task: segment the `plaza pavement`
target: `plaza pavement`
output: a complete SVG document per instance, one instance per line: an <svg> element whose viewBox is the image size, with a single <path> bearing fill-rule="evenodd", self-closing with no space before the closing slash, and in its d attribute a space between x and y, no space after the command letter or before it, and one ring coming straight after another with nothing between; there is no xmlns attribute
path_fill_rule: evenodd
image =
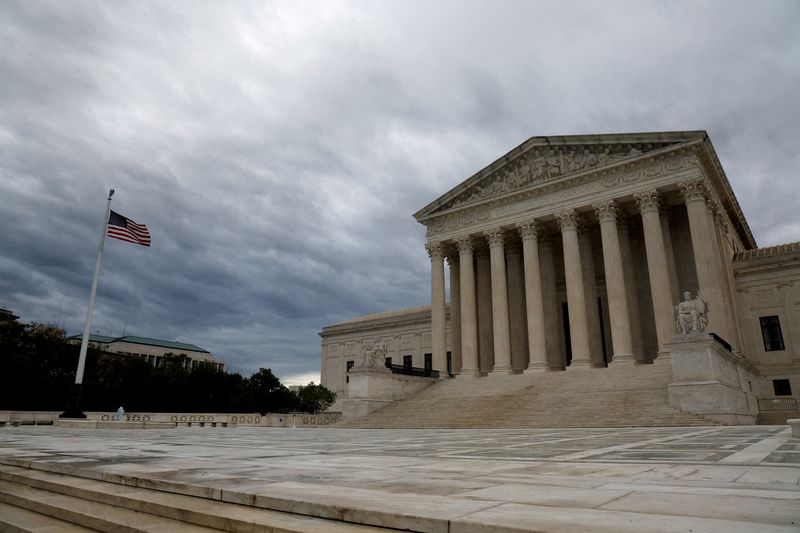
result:
<svg viewBox="0 0 800 533"><path fill-rule="evenodd" d="M181 428L166 430L93 430L27 426L0 428L0 464L69 474L253 506L368 525L435 532L586 531L784 532L800 530L800 439L792 438L788 426L759 426L668 428L447 430L375 430L264 428Z"/></svg>

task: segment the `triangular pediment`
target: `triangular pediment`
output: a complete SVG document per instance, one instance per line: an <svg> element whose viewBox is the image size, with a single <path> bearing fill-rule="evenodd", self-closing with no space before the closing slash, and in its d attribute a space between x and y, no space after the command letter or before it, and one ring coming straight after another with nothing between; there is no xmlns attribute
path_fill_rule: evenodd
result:
<svg viewBox="0 0 800 533"><path fill-rule="evenodd" d="M413 215L419 222L460 207L479 203L488 199L568 179L572 176L596 171L639 158L651 153L690 143L702 142L707 136L706 131L683 131L675 132L641 133L548 137L533 137L493 163L489 165L418 212Z"/></svg>

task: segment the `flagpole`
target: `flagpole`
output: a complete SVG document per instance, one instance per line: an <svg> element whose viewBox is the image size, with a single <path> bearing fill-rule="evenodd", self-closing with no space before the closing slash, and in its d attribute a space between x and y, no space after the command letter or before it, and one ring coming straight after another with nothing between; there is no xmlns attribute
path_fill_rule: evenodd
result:
<svg viewBox="0 0 800 533"><path fill-rule="evenodd" d="M101 263L110 212L110 207L114 190L110 188L107 205L101 228L101 233L96 261L95 269L91 288L86 320L81 343L78 365L76 372L75 384L79 386L76 404L74 409L68 409L60 416L74 418L86 418L80 408L80 403L82 388L82 382L84 373L86 356L88 348L92 318Z"/></svg>

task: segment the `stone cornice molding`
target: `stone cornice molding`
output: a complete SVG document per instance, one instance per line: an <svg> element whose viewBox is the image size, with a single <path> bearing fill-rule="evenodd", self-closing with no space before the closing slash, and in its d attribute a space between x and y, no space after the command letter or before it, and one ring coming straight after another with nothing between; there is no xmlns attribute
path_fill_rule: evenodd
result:
<svg viewBox="0 0 800 533"><path fill-rule="evenodd" d="M569 230L575 230L577 231L580 218L577 212L573 209L566 209L555 214L557 222L562 232Z"/></svg>
<svg viewBox="0 0 800 533"><path fill-rule="evenodd" d="M432 261L442 261L444 258L444 245L440 242L432 242L425 245L426 250L429 256Z"/></svg>
<svg viewBox="0 0 800 533"><path fill-rule="evenodd" d="M595 215L600 223L607 222L616 222L619 214L619 208L617 204L614 200L602 200L604 201L597 202L592 205Z"/></svg>
<svg viewBox="0 0 800 533"><path fill-rule="evenodd" d="M535 220L530 220L522 222L516 224L517 231L522 239L538 238L539 229L538 225Z"/></svg>
<svg viewBox="0 0 800 533"><path fill-rule="evenodd" d="M692 155L691 147L681 147L667 153L653 155L646 153L628 163L599 168L590 172L586 172L559 180L526 188L480 202L474 202L431 214L428 218L422 221L427 227L428 236L457 228L476 225L489 220L489 212L497 207L560 191L565 191L594 183L604 176L612 176L599 182L603 188L608 189L627 186L631 184L657 178L669 173L687 170L698 165L696 156ZM650 160L650 166L641 167ZM631 172L630 169L639 169Z"/></svg>
<svg viewBox="0 0 800 533"><path fill-rule="evenodd" d="M638 210L642 213L653 211L660 211L662 202L660 195L657 190L653 189L652 190L644 191L634 194L634 196Z"/></svg>
<svg viewBox="0 0 800 533"><path fill-rule="evenodd" d="M586 136L552 137L542 137L532 138L475 174L447 193L414 214L415 219L424 224L432 218L471 207L478 203L482 203L498 194L503 197L520 192L528 192L530 188L552 190L551 184L559 184L555 189L572 186L585 181L588 175L591 179L640 167L643 162L661 161L679 156L688 156L694 154L706 135L704 131L623 134L606 134ZM493 185L498 180L508 180L507 184ZM477 194L478 189L490 192ZM558 165L553 161L548 159L558 158Z"/></svg>
<svg viewBox="0 0 800 533"><path fill-rule="evenodd" d="M694 169L708 180L714 197L718 200L735 234L746 249L755 247L756 243L749 228L710 140L704 131L673 132L554 137L534 137L512 150L414 214L416 220L427 226L429 236L444 233L450 235L462 228L482 226L491 218L490 212L494 209L558 191L593 186L600 179L604 188L627 188L631 184L644 182L677 173L687 177ZM526 174L525 165L536 166L532 158L534 149L539 149L540 156L552 148L560 154L584 155L581 147L590 147L590 153L596 154L614 145L633 147L642 143L643 153L592 166L590 157L582 169L546 179L493 195L457 203L453 202L461 195L468 192L496 173L505 179ZM653 148L661 142L662 148ZM565 160L569 168L569 156Z"/></svg>

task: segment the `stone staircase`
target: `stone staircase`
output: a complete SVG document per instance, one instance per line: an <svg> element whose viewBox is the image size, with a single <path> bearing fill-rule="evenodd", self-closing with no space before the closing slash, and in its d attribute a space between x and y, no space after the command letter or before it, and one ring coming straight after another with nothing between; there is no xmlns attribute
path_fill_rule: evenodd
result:
<svg viewBox="0 0 800 533"><path fill-rule="evenodd" d="M672 381L671 364L653 364L595 369L577 369L533 374L493 375L478 378L464 377L443 380L409 399L395 402L362 418L340 423L337 427L362 428L505 428L681 426L708 426L717 424L708 419L671 408L668 404L667 387Z"/></svg>
<svg viewBox="0 0 800 533"><path fill-rule="evenodd" d="M0 532L37 532L60 533L97 531L118 533L148 532L171 533L225 531L233 532L376 533L396 530L309 516L226 502L219 500L121 484L7 465L0 465Z"/></svg>

